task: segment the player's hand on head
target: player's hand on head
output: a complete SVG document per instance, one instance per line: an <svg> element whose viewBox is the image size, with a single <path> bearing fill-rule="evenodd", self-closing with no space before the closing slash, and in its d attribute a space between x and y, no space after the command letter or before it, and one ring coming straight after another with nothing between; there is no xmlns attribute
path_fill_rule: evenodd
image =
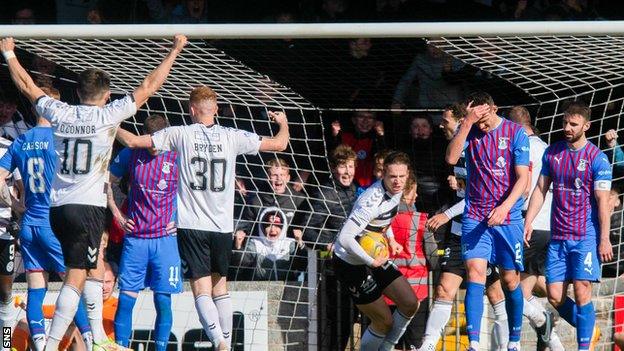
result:
<svg viewBox="0 0 624 351"><path fill-rule="evenodd" d="M8 37L0 40L0 51L3 52L13 51L15 47L15 43L13 38L12 37Z"/></svg>
<svg viewBox="0 0 624 351"><path fill-rule="evenodd" d="M284 112L280 111L269 111L268 114L271 120L279 125L287 123L287 120L286 115Z"/></svg>
<svg viewBox="0 0 624 351"><path fill-rule="evenodd" d="M179 51L181 51L183 48L187 43L187 38L186 36L181 34L178 34L174 36L174 37L172 49Z"/></svg>
<svg viewBox="0 0 624 351"><path fill-rule="evenodd" d="M427 229L432 232L436 232L441 226L447 223L450 219L444 213L440 213L433 216L427 220L426 224L425 224Z"/></svg>
<svg viewBox="0 0 624 351"><path fill-rule="evenodd" d="M496 207L489 213L488 218L488 226L494 226L503 224L503 223L507 216L510 210L510 209L503 205L499 205L501 206Z"/></svg>
<svg viewBox="0 0 624 351"><path fill-rule="evenodd" d="M599 245L599 253L601 261L601 262L605 263L606 262L610 262L613 258L613 248L611 244L609 239L605 239L607 240L601 240L600 244Z"/></svg>

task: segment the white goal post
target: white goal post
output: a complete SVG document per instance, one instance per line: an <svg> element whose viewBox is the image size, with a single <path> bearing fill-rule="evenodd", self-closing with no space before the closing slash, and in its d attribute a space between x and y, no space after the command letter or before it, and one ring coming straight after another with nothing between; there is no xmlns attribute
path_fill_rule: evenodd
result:
<svg viewBox="0 0 624 351"><path fill-rule="evenodd" d="M192 39L269 39L292 38L302 39L339 38L398 38L474 36L540 36L583 35L616 35L624 33L624 21L521 21L519 22L416 22L394 23L301 23L279 24L140 24L128 25L124 24L108 25L0 25L0 37L11 36L15 38L40 39L131 39L162 39L181 33Z"/></svg>

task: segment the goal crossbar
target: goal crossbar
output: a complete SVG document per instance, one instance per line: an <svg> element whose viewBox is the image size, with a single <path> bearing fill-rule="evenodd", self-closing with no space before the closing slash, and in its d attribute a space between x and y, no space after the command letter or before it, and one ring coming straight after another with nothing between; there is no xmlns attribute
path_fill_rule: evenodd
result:
<svg viewBox="0 0 624 351"><path fill-rule="evenodd" d="M0 37L9 36L26 39L73 39L77 38L86 39L104 38L109 39L127 39L132 38L157 39L183 33L190 38L205 39L263 39L294 38L308 39L317 38L394 38L476 36L521 36L525 35L538 36L573 35L621 35L624 31L624 21L569 21L563 22L541 21L524 21L520 22L415 22L393 23L301 23L279 24L174 24L66 25L0 25Z"/></svg>

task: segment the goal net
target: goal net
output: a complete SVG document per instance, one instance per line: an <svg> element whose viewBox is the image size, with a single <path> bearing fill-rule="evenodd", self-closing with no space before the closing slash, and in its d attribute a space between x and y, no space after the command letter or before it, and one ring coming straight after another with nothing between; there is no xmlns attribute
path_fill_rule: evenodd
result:
<svg viewBox="0 0 624 351"><path fill-rule="evenodd" d="M287 114L291 138L287 150L279 153L262 153L257 156L240 155L236 171L239 187L236 195L235 226L245 231L234 252L229 277L234 309L233 350L250 350L300 349L316 342L314 312L316 297L316 255L285 234L299 203L308 199L313 191L325 185L330 177L328 162L322 135L321 113L310 103L295 92L252 70L202 40L191 40L175 64L165 84L140 110L135 116L122 123L122 127L137 133L142 133L142 123L148 115L159 114L166 117L172 125L190 125L187 102L190 91L196 86L207 85L217 91L219 110L216 120L218 124L254 132L262 136L271 136L277 133L278 127L269 121L267 111L283 111ZM132 92L160 61L171 45L169 40L129 40L17 40L18 55L26 62L36 81L53 85L60 90L62 101L78 103L75 93L75 77L78 72L91 67L103 69L110 74L113 98ZM184 293L173 298L174 321L170 348L184 350L209 349L211 345L198 322L190 289L186 284ZM140 295L134 313L132 348L151 349L155 314L150 292ZM267 164L277 158L283 160L290 171L292 181L306 184L302 192L295 191L291 185L282 194L270 182ZM280 242L273 246L261 238L268 235L265 226L271 225L264 213L279 216L282 221ZM24 284L16 285L18 293L25 294ZM46 301L53 303L55 296L53 292ZM247 217L246 213L254 213L253 218ZM253 202L260 197L262 202Z"/></svg>
<svg viewBox="0 0 624 351"><path fill-rule="evenodd" d="M542 139L548 143L563 140L562 117L566 104L574 100L584 100L591 108L591 128L587 133L589 140L606 152L613 165L613 201L621 202L624 183L624 164L621 153L621 146L624 129L624 76L620 59L623 55L620 49L624 38L611 36L501 37L482 37L440 38L429 42L459 60L478 69L503 79L524 91L533 100L525 105L530 111ZM602 281L594 287L592 299L596 307L596 318L603 335L599 345L605 349L612 347L612 333L622 331L623 316L622 303L624 288L622 277L624 270L624 242L622 238L622 205L613 208L610 237L614 253L614 262L602 265ZM567 349L576 347L576 332L565 321L559 320L556 329ZM524 327L522 343L536 340L531 328ZM614 130L619 134L618 144L609 143L606 135L609 130Z"/></svg>
<svg viewBox="0 0 624 351"><path fill-rule="evenodd" d="M306 222L303 228L336 233L327 223L345 218L328 210L337 204L334 200L317 196L320 190L333 191L325 139L331 122L335 119L349 121L354 110L375 110L386 125L389 147L400 149L409 137L409 116L399 112L428 113L437 122L441 108L472 90L484 90L493 94L504 116L510 106L520 104L528 108L543 139L550 143L562 139L561 117L566 101L584 99L592 107L592 127L588 133L591 141L607 152L614 166L614 187L621 191L624 180L624 154L606 141L605 134L613 128L622 138L624 130L624 74L620 63L622 39L618 37L563 36L481 37L440 37L430 41L419 39L374 39L371 48L385 52L364 63L334 57L335 52L350 48L349 40L316 40L291 42L282 40L192 40L178 59L166 83L136 115L121 125L125 128L140 134L145 116L161 113L174 125L190 124L186 102L190 90L197 85L209 85L220 95L217 123L256 132L260 135L273 135L277 129L267 118L267 112L273 110L286 111L292 136L285 152L240 157L237 164L236 227L244 232L230 268L229 278L234 304L234 350L317 349L337 349L329 340L347 339L346 349L357 349L361 319L350 312L330 321L317 319L343 309L350 302L330 294L338 286L326 279L326 252L309 250L316 242L307 242L303 249L290 236L280 252L271 252L275 260L253 261L259 235L269 227L267 213L282 216L286 223L301 213L292 209L313 198L322 205L324 222L311 229ZM31 39L18 41L18 56L24 59L37 82L60 88L62 100L74 103L78 101L74 91L76 74L85 68L96 67L106 70L112 78L112 91L116 97L133 90L165 54L170 41L158 39ZM603 266L603 280L594 289L598 324L602 330L601 347L611 347L611 334L623 324L624 286L620 279L624 261L620 206L614 211L611 235L616 261ZM197 319L190 290L186 285L184 294L174 298L174 323L170 347L182 350L206 349L210 347ZM134 347L149 347L155 314L150 293L141 294L134 313ZM421 85L415 85L407 73L427 75L433 66L442 70L447 58L460 75L454 76L447 94L426 94L438 88L439 81L420 79ZM459 297L441 348L448 350L460 350L465 334L462 301ZM267 163L276 158L283 159L289 166L291 187L283 194L275 192L283 179L271 182ZM575 331L564 322L558 322L557 329L566 347L575 348ZM523 329L523 344L534 346L535 335L527 322ZM437 48L445 58L443 64L423 54ZM400 104L394 104L402 83L405 90ZM408 94L413 90L421 92L410 106ZM493 316L491 311L485 316L484 335ZM349 77L360 78L356 86L350 86ZM291 186L300 183L305 185L299 193ZM0 82L9 79L0 69ZM24 284L15 286L24 294ZM29 110L23 110L24 118L28 119ZM429 278L430 292L434 280Z"/></svg>

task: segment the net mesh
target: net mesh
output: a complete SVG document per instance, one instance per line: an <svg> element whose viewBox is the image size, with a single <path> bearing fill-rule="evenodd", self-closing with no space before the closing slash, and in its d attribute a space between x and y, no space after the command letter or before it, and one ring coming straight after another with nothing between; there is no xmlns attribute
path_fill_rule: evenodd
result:
<svg viewBox="0 0 624 351"><path fill-rule="evenodd" d="M506 80L524 91L533 101L528 107L542 138L549 143L563 139L561 120L566 103L580 98L591 106L591 128L587 133L589 140L606 152L613 164L613 186L620 194L624 184L624 163L620 155L621 148L619 144L611 145L605 136L609 130L615 130L621 137L624 130L624 120L622 113L624 106L624 77L619 59L623 55L620 48L624 39L620 37L559 36L555 37L477 37L443 38L430 41L430 43L456 58L478 69ZM622 331L622 327L615 322L622 311L614 303L624 290L621 277L624 272L624 247L622 239L622 205L616 207L612 217L610 238L614 249L614 262L602 266L602 280L593 290L593 299L597 312L597 324L603 332L599 347L611 347L613 331ZM575 331L566 322L560 321L557 325L558 332L567 347L575 347ZM525 328L530 335L523 335L523 340L535 340L529 328Z"/></svg>
<svg viewBox="0 0 624 351"><path fill-rule="evenodd" d="M259 239L260 231L266 232L267 219L259 217L269 208L272 214L278 213L287 223L291 221L299 204L321 189L333 190L327 183L330 177L320 112L309 102L291 90L254 71L203 41L191 41L177 60L166 83L134 116L122 123L122 127L138 133L142 132L142 123L147 115L160 114L166 117L172 125L190 125L186 101L192 88L201 85L211 86L219 96L218 124L248 130L264 136L274 135L278 129L267 117L267 111L276 110L287 112L291 136L288 149L280 153L263 153L257 156L239 156L236 170L239 191L236 196L235 225L245 231L233 255L229 276L235 311L234 349L300 349L308 344L315 327L315 318L309 318L314 305L318 277L316 273L316 255L292 238L284 238L286 253L278 252L279 259L272 259L258 247L265 243ZM37 81L48 82L60 88L63 101L78 103L74 91L77 72L93 67L102 69L110 74L113 97L132 92L167 52L171 42L166 40L25 40L18 43L20 58L31 61L30 71ZM200 349L210 345L196 319L174 322L174 333L182 349ZM281 194L271 186L266 163L277 158L283 159L289 167L292 180L305 185L300 193L290 186ZM135 311L135 342L148 344L154 320L136 320L153 312L149 299L142 299L146 302ZM174 315L194 315L193 301L182 296L174 301ZM53 63L53 68L45 69L45 64L37 63L41 58ZM332 200L318 199L322 203Z"/></svg>

